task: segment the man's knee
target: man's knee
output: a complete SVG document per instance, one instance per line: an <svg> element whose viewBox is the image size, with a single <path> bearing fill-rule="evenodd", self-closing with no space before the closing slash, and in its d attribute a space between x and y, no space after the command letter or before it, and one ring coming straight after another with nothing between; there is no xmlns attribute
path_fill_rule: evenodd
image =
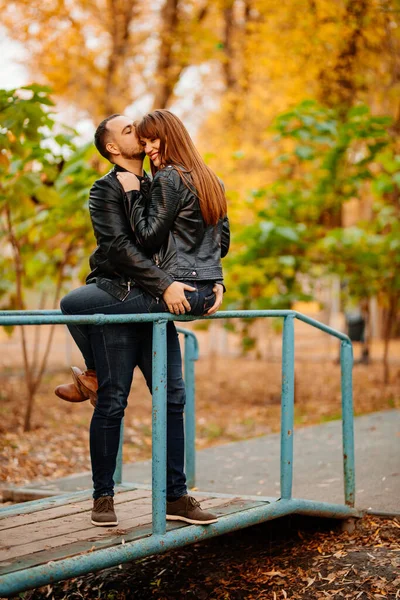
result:
<svg viewBox="0 0 400 600"><path fill-rule="evenodd" d="M61 311L66 314L74 314L82 311L85 311L90 308L95 299L94 290L96 284L91 284L82 286L71 291L61 299L60 304Z"/></svg>
<svg viewBox="0 0 400 600"><path fill-rule="evenodd" d="M98 373L99 377L99 385L97 393L96 411L104 417L115 419L122 419L128 403L129 387L120 381L116 382L113 382L110 377L104 376L101 371Z"/></svg>
<svg viewBox="0 0 400 600"><path fill-rule="evenodd" d="M80 310L79 293L78 293L81 288L76 289L78 290L73 290L61 299L60 303L60 307L61 311L65 314L73 314Z"/></svg>
<svg viewBox="0 0 400 600"><path fill-rule="evenodd" d="M186 398L185 387L183 379L179 379L181 380L170 382L172 381L168 381L167 392L167 404L182 406L182 409L185 404Z"/></svg>
<svg viewBox="0 0 400 600"><path fill-rule="evenodd" d="M63 314L71 314L70 304L69 299L69 294L67 295L61 299L60 304L60 308Z"/></svg>
<svg viewBox="0 0 400 600"><path fill-rule="evenodd" d="M100 416L115 420L121 420L124 416L125 409L127 405L127 398L121 395L116 395L104 394L98 393L98 396L95 409L96 414Z"/></svg>

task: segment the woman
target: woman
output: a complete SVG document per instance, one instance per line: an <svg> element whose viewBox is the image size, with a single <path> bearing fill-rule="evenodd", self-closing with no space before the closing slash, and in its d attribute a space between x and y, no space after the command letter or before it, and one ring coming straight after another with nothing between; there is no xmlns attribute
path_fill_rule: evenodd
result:
<svg viewBox="0 0 400 600"><path fill-rule="evenodd" d="M178 117L166 110L154 110L136 124L136 131L145 152L149 157L154 178L149 199L140 196L140 183L136 176L128 172L119 172L117 176L126 193L132 226L137 238L144 248L152 253L156 263L176 279L194 287L195 291L186 293L192 309L189 314L198 315L204 314L215 298L212 289L215 282L222 282L221 258L227 254L229 247L229 226L227 216L227 205L222 184L209 167L205 164L193 143L188 132ZM156 310L163 311L167 309L176 314L185 314L185 307L181 304L179 308L157 306Z"/></svg>

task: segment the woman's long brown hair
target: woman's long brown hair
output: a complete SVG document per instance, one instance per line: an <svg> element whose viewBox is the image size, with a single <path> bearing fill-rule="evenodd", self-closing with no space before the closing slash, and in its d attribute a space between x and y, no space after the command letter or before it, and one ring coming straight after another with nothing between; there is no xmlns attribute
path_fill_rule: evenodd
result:
<svg viewBox="0 0 400 600"><path fill-rule="evenodd" d="M179 118L169 111L164 109L158 109L146 115L139 121L135 123L138 138L160 139L159 155L161 162L162 168L167 165L174 165L185 185L193 191L193 185L198 196L203 219L207 225L214 225L227 214L227 203L221 182L213 172L204 162L196 148L187 130ZM150 161L153 175L158 171L157 167Z"/></svg>

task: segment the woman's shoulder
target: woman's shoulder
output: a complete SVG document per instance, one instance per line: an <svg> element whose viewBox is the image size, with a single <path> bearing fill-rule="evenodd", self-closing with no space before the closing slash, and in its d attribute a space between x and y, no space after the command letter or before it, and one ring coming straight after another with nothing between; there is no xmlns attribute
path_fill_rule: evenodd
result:
<svg viewBox="0 0 400 600"><path fill-rule="evenodd" d="M173 185L177 190L181 190L184 188L188 188L195 193L191 173L184 168L179 165L168 165L163 168L157 171L153 179L154 182L158 181L166 183L172 186Z"/></svg>
<svg viewBox="0 0 400 600"><path fill-rule="evenodd" d="M155 174L153 178L154 182L162 180L167 181L165 180L173 181L179 183L180 178L178 170L174 165L167 165L163 168L158 170Z"/></svg>

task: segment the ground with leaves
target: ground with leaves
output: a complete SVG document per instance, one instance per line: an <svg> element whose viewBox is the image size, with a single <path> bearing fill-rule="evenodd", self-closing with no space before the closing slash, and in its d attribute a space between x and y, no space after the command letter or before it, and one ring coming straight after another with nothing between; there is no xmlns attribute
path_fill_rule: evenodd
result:
<svg viewBox="0 0 400 600"><path fill-rule="evenodd" d="M357 525L354 533L341 532L336 521L292 516L283 518L171 552L164 555L151 557L83 577L28 592L21 596L26 600L71 600L99 598L110 600L148 600L178 600L185 598L196 600L325 600L330 599L371 600L400 598L400 519L365 516Z"/></svg>
<svg viewBox="0 0 400 600"><path fill-rule="evenodd" d="M0 470L1 480L7 484L22 484L36 479L60 477L90 469L88 435L88 429L92 408L88 402L76 405L63 402L53 394L55 385L69 380L69 373L65 371L49 374L43 384L34 409L33 430L27 433L22 430L24 407L24 389L20 374L4 371L0 384ZM199 360L196 367L197 411L196 445L198 449L280 431L280 401L281 363L241 358L214 357ZM338 364L310 361L300 363L296 369L295 424L302 426L340 418L341 411L340 390L340 372ZM390 385L382 385L382 366L376 362L369 365L356 365L354 369L354 401L355 415L393 408L400 408L400 366L393 366ZM151 458L151 398L139 371L135 376L125 420L124 460L129 462Z"/></svg>

